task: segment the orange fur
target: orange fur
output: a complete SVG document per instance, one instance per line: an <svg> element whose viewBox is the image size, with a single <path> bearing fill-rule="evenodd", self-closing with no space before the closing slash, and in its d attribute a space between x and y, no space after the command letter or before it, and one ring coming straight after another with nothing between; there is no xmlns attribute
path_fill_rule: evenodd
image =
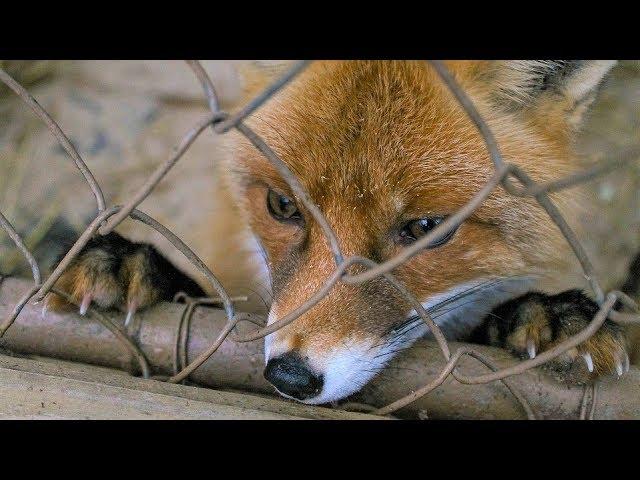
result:
<svg viewBox="0 0 640 480"><path fill-rule="evenodd" d="M362 255L382 262L401 250L389 233L403 222L430 215L448 215L462 207L495 172L482 138L433 70L424 62L351 61L347 62L316 62L249 122L295 173L333 227L345 255ZM568 245L535 201L512 197L499 187L444 246L419 254L393 273L421 300L475 278L575 270ZM290 189L266 159L250 145L241 141L228 169L235 172L230 180L244 218L264 246L274 280L274 318L279 318L295 309L321 286L336 266L319 227L309 220L304 230L271 219L264 204L268 186L292 198ZM579 167L571 152L571 128L567 117L572 105L557 98L544 98L536 108L512 112L494 107L495 90L488 62L453 62L447 64L492 128L506 160L522 166L537 181L546 181L573 172ZM277 335L280 341L310 352L329 350L344 341L378 334L405 315L410 308L382 279L356 286L338 285L322 302ZM554 195L554 199L570 217L580 205L575 196Z"/></svg>

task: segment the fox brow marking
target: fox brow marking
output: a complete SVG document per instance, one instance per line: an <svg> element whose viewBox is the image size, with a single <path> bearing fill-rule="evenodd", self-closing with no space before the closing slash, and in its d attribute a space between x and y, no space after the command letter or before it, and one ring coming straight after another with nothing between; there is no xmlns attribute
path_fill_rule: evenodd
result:
<svg viewBox="0 0 640 480"><path fill-rule="evenodd" d="M260 122L266 125L283 140L283 145L289 152L294 159L299 157L299 153L296 152L290 144L285 136L278 127L262 116L256 114L255 119ZM497 221L476 218L475 213L466 220L472 222L476 222L493 226L498 225ZM292 164L287 164L288 169L299 178L303 176L296 168L295 162ZM247 175L245 171L232 167L233 171L242 177L246 177ZM329 120L309 112L308 115L324 122L329 122ZM248 181L246 184L258 183L263 184L268 187L272 187L267 183L262 181L258 182ZM418 161L422 161L430 157L431 152L422 156ZM440 153L440 156L446 156L450 154L450 152ZM284 194L293 197L292 192L288 191ZM440 123L438 128L443 128ZM296 205L300 209L301 205ZM278 155L282 158L281 154Z"/></svg>

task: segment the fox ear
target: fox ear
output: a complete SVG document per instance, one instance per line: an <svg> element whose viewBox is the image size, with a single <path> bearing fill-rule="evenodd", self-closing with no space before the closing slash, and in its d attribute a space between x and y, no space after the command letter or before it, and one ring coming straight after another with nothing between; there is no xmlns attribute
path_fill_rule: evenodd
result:
<svg viewBox="0 0 640 480"><path fill-rule="evenodd" d="M485 72L491 84L492 95L499 105L512 109L522 108L536 110L544 115L544 110L560 108L568 114L567 121L575 125L580 123L582 116L595 97L600 85L616 62L612 60L513 60L514 61L493 61Z"/></svg>

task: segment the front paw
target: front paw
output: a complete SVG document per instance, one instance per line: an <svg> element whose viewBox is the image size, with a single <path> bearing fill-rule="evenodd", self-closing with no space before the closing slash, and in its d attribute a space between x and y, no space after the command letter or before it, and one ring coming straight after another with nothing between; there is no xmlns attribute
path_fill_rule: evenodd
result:
<svg viewBox="0 0 640 480"><path fill-rule="evenodd" d="M539 353L554 347L584 329L591 321L598 311L598 305L579 291L571 290L555 295L547 295L535 292L529 293L499 306L490 315L488 335L519 356L533 358ZM546 366L558 373L563 379L580 383L605 375L613 373L620 376L629 370L629 359L624 331L621 327L607 320L597 332L585 342L553 359Z"/></svg>
<svg viewBox="0 0 640 480"><path fill-rule="evenodd" d="M150 245L133 243L114 232L103 237L95 236L72 262L55 284L55 288L69 294L75 304L69 303L66 299L54 292L49 293L46 298L43 313L48 310L57 311L67 311L78 308L81 315L85 314L92 303L103 308L115 308L127 313L125 325L129 322L136 310L150 305L168 296L167 287L158 276L157 267L159 254Z"/></svg>

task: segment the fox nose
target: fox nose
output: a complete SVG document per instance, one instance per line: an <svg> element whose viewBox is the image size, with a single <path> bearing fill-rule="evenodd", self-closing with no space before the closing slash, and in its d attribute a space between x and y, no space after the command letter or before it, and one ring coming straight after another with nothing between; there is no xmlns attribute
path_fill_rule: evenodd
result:
<svg viewBox="0 0 640 480"><path fill-rule="evenodd" d="M282 393L299 400L304 400L316 396L321 392L323 385L323 376L313 373L303 359L296 352L289 352L268 361L264 373L264 377Z"/></svg>

